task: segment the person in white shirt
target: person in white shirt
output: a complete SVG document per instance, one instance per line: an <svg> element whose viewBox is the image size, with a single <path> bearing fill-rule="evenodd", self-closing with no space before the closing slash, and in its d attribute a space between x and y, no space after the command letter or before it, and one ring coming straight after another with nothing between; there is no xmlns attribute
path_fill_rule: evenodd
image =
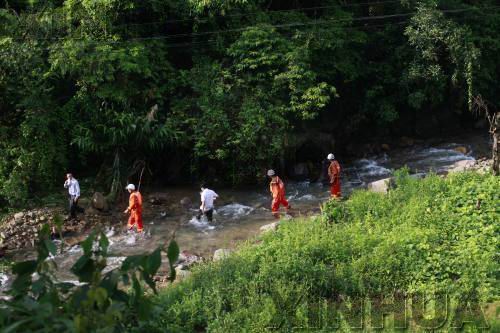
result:
<svg viewBox="0 0 500 333"><path fill-rule="evenodd" d="M68 188L69 198L69 205L70 217L75 219L76 215L76 210L80 211L82 210L78 208L78 200L80 196L80 189L78 181L75 179L71 173L67 173L66 178L67 178L64 184L64 188Z"/></svg>
<svg viewBox="0 0 500 333"><path fill-rule="evenodd" d="M197 217L198 220L201 219L202 215L206 215L208 222L212 222L213 218L214 202L218 197L218 194L214 192L214 191L207 188L206 185L201 185L201 202L200 211Z"/></svg>

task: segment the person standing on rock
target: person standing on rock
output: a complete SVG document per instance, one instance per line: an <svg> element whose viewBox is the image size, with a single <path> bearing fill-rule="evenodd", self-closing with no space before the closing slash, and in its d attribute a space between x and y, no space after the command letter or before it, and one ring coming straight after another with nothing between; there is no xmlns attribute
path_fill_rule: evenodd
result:
<svg viewBox="0 0 500 333"><path fill-rule="evenodd" d="M76 218L76 212L77 210L81 211L78 207L78 200L80 196L80 191L79 182L75 179L71 173L67 173L66 178L67 178L64 184L64 188L68 188L69 198L69 205L70 217L72 218Z"/></svg>
<svg viewBox="0 0 500 333"><path fill-rule="evenodd" d="M330 179L330 187L331 197L335 198L336 199L340 199L341 195L340 176L341 169L340 165L337 160L335 160L334 154L330 153L327 158L330 162L328 169L328 175Z"/></svg>
<svg viewBox="0 0 500 333"><path fill-rule="evenodd" d="M218 198L218 194L213 191L214 190L208 189L206 185L203 184L200 186L201 190L201 202L200 211L197 217L199 221L204 214L206 216L208 221L212 223L213 217L214 205L214 201Z"/></svg>
<svg viewBox="0 0 500 333"><path fill-rule="evenodd" d="M272 213L276 219L280 217L279 213L279 209L280 205L284 206L287 212L289 211L290 207L289 203L285 198L285 187L283 181L276 175L275 171L271 169L272 170L268 170L267 175L271 178L270 187L270 191L272 195L273 200L272 201L272 207L271 205Z"/></svg>
<svg viewBox="0 0 500 333"><path fill-rule="evenodd" d="M130 194L129 200L129 204L128 208L124 212L125 214L129 213L130 215L128 221L128 225L127 223L128 230L132 230L135 225L138 233L143 232L142 209L142 197L141 193L137 191L134 184L128 184L126 188Z"/></svg>

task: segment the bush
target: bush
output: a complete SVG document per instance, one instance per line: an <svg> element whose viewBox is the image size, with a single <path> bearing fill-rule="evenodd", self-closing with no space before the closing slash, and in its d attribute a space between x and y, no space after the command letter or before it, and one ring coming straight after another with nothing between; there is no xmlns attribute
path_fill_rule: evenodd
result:
<svg viewBox="0 0 500 333"><path fill-rule="evenodd" d="M179 252L177 244L173 240L167 249L159 248L149 255L139 255L127 257L119 268L104 273L107 263L106 259L109 242L104 233L94 231L81 245L84 252L71 269L78 278L80 285L58 282L54 276L55 264L48 257L57 253L57 248L50 239L49 228L46 224L41 233L41 237L37 247L38 256L36 260L31 260L14 264L12 270L17 276L9 293L12 299L0 301L0 332L123 332L132 327L139 328L152 311L153 302L145 294L144 285L149 286L156 294L156 287L153 279L161 263L161 254L164 249L169 259L171 270L171 281L176 277L172 265L177 259Z"/></svg>
<svg viewBox="0 0 500 333"><path fill-rule="evenodd" d="M321 217L305 220L282 221L278 232L263 235L260 245L248 243L227 260L201 266L194 271L191 279L161 292L157 299L159 311L148 324L151 330L181 332L204 330L218 332L262 332L271 327L279 331L290 331L293 327L314 328L323 327L336 316L321 322L321 306L353 304L356 299L384 300L403 295L407 297L426 293L450 295L453 307L458 310L459 302L469 299L480 305L498 301L498 223L500 219L498 207L500 188L497 177L472 173L454 174L445 179L432 175L422 180L413 179L403 172L397 177L395 188L385 195L362 191L356 191L348 201L326 203ZM442 327L448 329L458 315L452 313ZM348 331L345 317L341 329ZM413 326L419 313L414 311Z"/></svg>

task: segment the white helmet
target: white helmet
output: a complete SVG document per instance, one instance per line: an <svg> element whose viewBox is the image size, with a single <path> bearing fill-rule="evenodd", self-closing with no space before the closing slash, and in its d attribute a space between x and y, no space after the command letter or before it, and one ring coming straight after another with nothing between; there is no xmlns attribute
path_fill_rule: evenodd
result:
<svg viewBox="0 0 500 333"><path fill-rule="evenodd" d="M275 171L272 169L271 169L267 171L267 175L270 177L274 176L275 175Z"/></svg>
<svg viewBox="0 0 500 333"><path fill-rule="evenodd" d="M128 184L126 187L127 190L130 190L135 191L135 185L133 184Z"/></svg>
<svg viewBox="0 0 500 333"><path fill-rule="evenodd" d="M335 158L334 154L330 153L329 155L328 153L327 159L330 160L334 160Z"/></svg>

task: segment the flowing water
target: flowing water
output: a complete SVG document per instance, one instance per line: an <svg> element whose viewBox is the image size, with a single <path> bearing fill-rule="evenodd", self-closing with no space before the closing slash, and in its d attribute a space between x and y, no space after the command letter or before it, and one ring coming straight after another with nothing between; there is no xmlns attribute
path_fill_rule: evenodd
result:
<svg viewBox="0 0 500 333"><path fill-rule="evenodd" d="M199 204L199 195L196 188L179 188L163 189L172 204L155 206L146 203L144 211L145 236L138 236L134 234L126 234L121 230L107 229L110 244L110 252L113 257L109 260L110 268L117 267L127 255L138 254L153 250L159 245L167 244L174 230L176 239L181 249L210 259L214 251L219 248L234 248L237 243L250 239L259 234L259 227L274 221L270 208L271 198L266 185L258 188L230 189L213 189L220 195L215 204L214 222L210 223L203 219L199 221L195 218ZM458 144L446 144L429 147L421 146L396 150L377 156L356 160L350 163L341 163L343 168L342 181L342 191L344 196L348 195L353 189L365 187L369 182L389 177L395 169L407 165L413 173L443 172L457 161L475 159L470 155L466 155L454 150ZM329 199L329 185L305 182L286 182L286 194L292 207L291 213L294 217L314 215L320 213L320 204ZM69 272L69 268L82 253L81 248L77 245L52 258L58 265L60 271L58 274L61 280L74 281L75 277ZM178 204L181 199L188 197L192 203L184 206ZM29 252L23 252L21 257L25 258L34 255ZM145 199L149 196L145 192ZM0 279L7 279L4 275Z"/></svg>

